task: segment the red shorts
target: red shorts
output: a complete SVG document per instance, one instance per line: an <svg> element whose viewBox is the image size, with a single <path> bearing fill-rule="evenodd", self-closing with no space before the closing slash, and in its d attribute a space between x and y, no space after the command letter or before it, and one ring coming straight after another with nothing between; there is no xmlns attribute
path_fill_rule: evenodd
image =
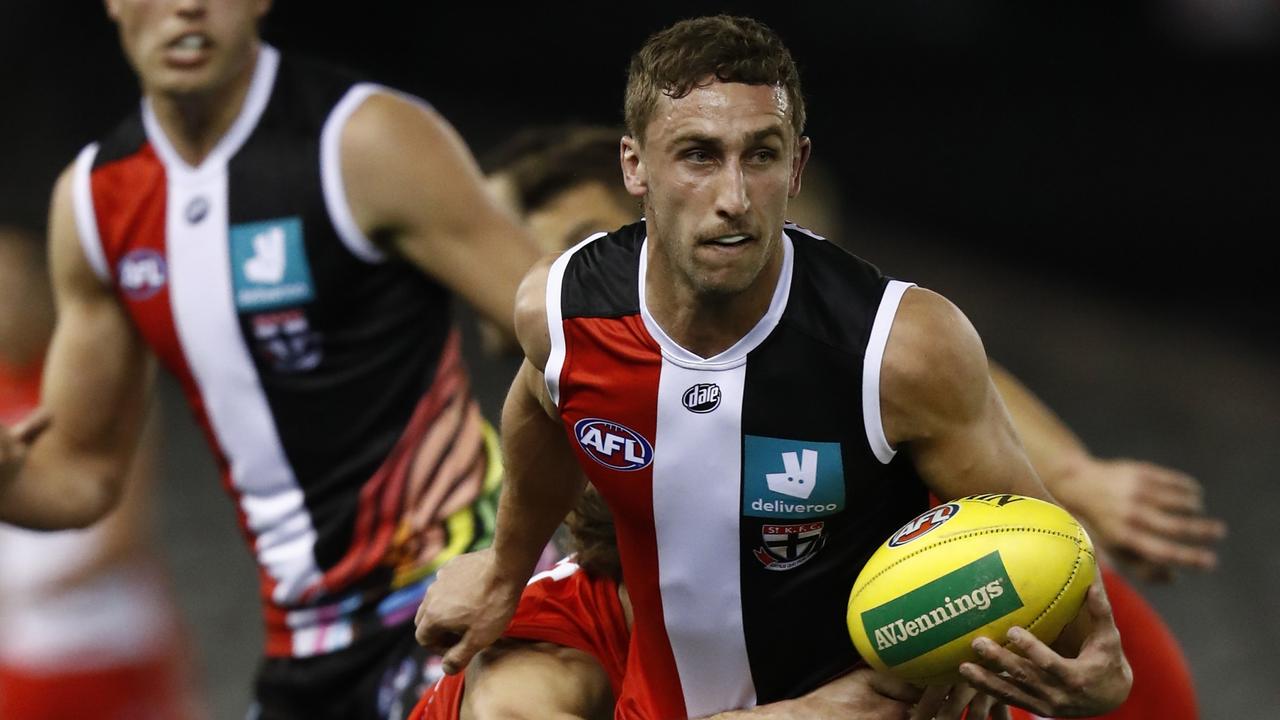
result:
<svg viewBox="0 0 1280 720"><path fill-rule="evenodd" d="M155 718L165 720L194 720L200 716L193 703L188 678L179 664L167 657L133 664L99 669L50 673L0 666L0 718L7 720L132 720Z"/></svg>

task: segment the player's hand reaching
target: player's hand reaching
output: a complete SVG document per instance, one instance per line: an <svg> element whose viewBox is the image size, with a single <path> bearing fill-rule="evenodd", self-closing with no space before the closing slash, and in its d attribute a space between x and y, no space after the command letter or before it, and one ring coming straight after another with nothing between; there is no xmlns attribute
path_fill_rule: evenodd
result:
<svg viewBox="0 0 1280 720"><path fill-rule="evenodd" d="M981 720L1009 720L1008 708L993 697L979 691L967 683L958 683L951 686L929 686L911 712L911 720Z"/></svg>
<svg viewBox="0 0 1280 720"><path fill-rule="evenodd" d="M1120 637L1102 583L1098 579L1089 590L1078 620L1088 629L1076 657L1065 657L1019 626L1009 630L1007 648L988 638L979 638L972 642L981 659L979 664L965 662L959 671L971 685L1005 703L1022 707L1044 717L1085 717L1103 714L1119 706L1127 697L1132 684L1132 673L1121 647Z"/></svg>
<svg viewBox="0 0 1280 720"><path fill-rule="evenodd" d="M415 619L417 642L443 656L443 669L446 674L454 674L464 669L475 654L492 644L505 630L515 612L524 584L503 581L495 576L493 551L487 549L458 556L441 567L420 606Z"/></svg>
<svg viewBox="0 0 1280 720"><path fill-rule="evenodd" d="M1078 512L1098 536L1097 541L1117 558L1130 564L1136 573L1148 580L1169 580L1178 568L1212 570L1218 559L1212 547L1226 535L1226 525L1221 520L1206 516L1200 483L1186 474L1148 462L1129 460L1104 460L1089 458L1075 464L1061 483L1055 484L1054 491L1073 512Z"/></svg>
<svg viewBox="0 0 1280 720"><path fill-rule="evenodd" d="M38 408L12 428L0 424L0 488L7 486L17 475L31 445L51 424L51 415L43 408Z"/></svg>

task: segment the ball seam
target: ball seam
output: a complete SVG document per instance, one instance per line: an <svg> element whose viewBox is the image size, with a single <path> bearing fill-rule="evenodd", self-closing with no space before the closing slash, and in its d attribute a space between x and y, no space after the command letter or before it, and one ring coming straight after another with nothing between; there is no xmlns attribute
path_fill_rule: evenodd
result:
<svg viewBox="0 0 1280 720"><path fill-rule="evenodd" d="M899 558L876 573L865 582L858 592L851 597L850 602L882 575L895 567L899 564L935 547L971 537L989 534L997 534L1010 532L1025 531L1060 537L1073 541L1077 546L1078 550L1084 550L1078 535L1032 526L1002 526L963 531L937 540L921 547ZM1073 569L1072 578L1077 570ZM1077 564L1079 561L1079 554L1077 554Z"/></svg>

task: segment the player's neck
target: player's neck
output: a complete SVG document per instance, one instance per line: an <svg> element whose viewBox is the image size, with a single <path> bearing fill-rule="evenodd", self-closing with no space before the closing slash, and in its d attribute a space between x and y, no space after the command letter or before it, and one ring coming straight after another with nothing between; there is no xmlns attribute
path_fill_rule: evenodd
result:
<svg viewBox="0 0 1280 720"><path fill-rule="evenodd" d="M768 312L782 268L782 253L778 252L762 270L752 285L742 292L730 295L710 295L700 292L688 283L679 281L673 271L647 272L644 291L647 309L652 317L672 341L702 358L711 358L730 348L750 332Z"/></svg>
<svg viewBox="0 0 1280 720"><path fill-rule="evenodd" d="M175 152L187 163L194 167L200 165L230 128L244 106L261 53L258 43L253 50L253 57L227 82L202 92L178 94L148 92L148 100L158 123Z"/></svg>

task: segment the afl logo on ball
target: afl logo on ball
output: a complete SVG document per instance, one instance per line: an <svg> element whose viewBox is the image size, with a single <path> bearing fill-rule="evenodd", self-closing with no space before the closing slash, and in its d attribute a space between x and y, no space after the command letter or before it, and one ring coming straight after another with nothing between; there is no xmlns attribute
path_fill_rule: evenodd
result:
<svg viewBox="0 0 1280 720"><path fill-rule="evenodd" d="M711 383L701 383L688 388L683 395L682 402L685 408L694 413L703 414L712 412L719 406L721 398L721 391L718 385Z"/></svg>
<svg viewBox="0 0 1280 720"><path fill-rule="evenodd" d="M155 295L165 284L167 276L167 267L164 256L151 249L132 250L122 258L118 265L118 282L122 291L128 299L136 301L145 300Z"/></svg>
<svg viewBox="0 0 1280 720"><path fill-rule="evenodd" d="M898 547L919 538L935 529L957 514L960 509L959 504L949 503L931 509L920 515L899 529L888 541L889 547Z"/></svg>
<svg viewBox="0 0 1280 720"><path fill-rule="evenodd" d="M653 450L651 444L640 434L624 426L607 420L596 418L585 418L574 424L574 434L582 449L598 464L611 469L627 472L640 470L646 467L653 461Z"/></svg>

